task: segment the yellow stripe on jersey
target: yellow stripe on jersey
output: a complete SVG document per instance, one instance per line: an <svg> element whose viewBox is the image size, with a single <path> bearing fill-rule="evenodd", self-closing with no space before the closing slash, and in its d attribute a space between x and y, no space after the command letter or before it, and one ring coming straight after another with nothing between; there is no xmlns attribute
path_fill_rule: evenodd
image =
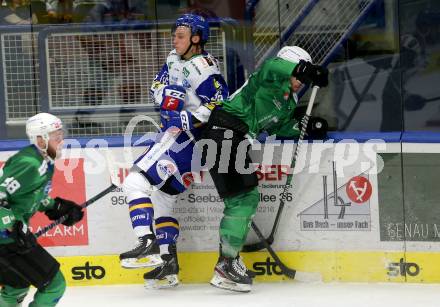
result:
<svg viewBox="0 0 440 307"><path fill-rule="evenodd" d="M140 203L142 204L138 204L130 207L129 210L130 212L136 210L136 209L145 208L152 208L153 206L153 204L151 203Z"/></svg>
<svg viewBox="0 0 440 307"><path fill-rule="evenodd" d="M170 226L175 228L179 228L179 225L173 222L162 222L164 223L156 224L156 228L161 228Z"/></svg>
<svg viewBox="0 0 440 307"><path fill-rule="evenodd" d="M210 110L212 111L215 107L223 105L221 101L211 101L211 102L203 104L203 106L204 106Z"/></svg>
<svg viewBox="0 0 440 307"><path fill-rule="evenodd" d="M153 90L160 88L161 86L165 86L166 85L158 81L153 81L152 85L152 89L155 89Z"/></svg>

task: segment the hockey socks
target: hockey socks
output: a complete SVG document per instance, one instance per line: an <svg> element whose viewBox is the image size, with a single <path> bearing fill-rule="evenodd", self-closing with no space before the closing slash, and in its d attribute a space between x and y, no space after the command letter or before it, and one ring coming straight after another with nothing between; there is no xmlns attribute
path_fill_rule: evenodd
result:
<svg viewBox="0 0 440 307"><path fill-rule="evenodd" d="M177 220L171 217L163 216L164 217L159 217L155 220L156 236L159 246L166 245L175 244L179 235L179 224ZM162 253L167 253L167 251L162 251Z"/></svg>
<svg viewBox="0 0 440 307"><path fill-rule="evenodd" d="M159 254L159 248L157 244L156 239L152 231L152 225L154 213L153 206L150 198L145 197L131 200L129 203L129 209L130 217L134 231L138 237L138 241L135 247L131 250L121 254L120 259L121 267L130 269L134 268L155 267L162 264L162 260Z"/></svg>
<svg viewBox="0 0 440 307"><path fill-rule="evenodd" d="M222 255L235 258L241 250L247 236L251 219L255 213L256 209L258 205L259 197L257 189L255 187L253 190L233 197L229 197L224 199L225 206L224 215L220 223L220 229L221 251Z"/></svg>
<svg viewBox="0 0 440 307"><path fill-rule="evenodd" d="M148 234L151 234L152 225L153 221L154 213L153 205L150 198L144 197L146 198L140 198L134 199L129 202L129 214L133 229L138 238Z"/></svg>

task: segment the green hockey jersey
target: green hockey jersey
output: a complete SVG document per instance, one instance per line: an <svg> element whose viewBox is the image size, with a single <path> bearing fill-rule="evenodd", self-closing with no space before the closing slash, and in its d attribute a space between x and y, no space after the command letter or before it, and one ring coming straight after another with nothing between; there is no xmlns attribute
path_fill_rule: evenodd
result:
<svg viewBox="0 0 440 307"><path fill-rule="evenodd" d="M54 170L53 164L44 159L38 150L33 144L24 148L9 158L0 172L0 244L11 242L11 239L7 237L7 229L12 227L16 220L20 220L28 224L31 217L38 211L44 211L53 208L53 199L48 196L51 186L51 180L53 176Z"/></svg>
<svg viewBox="0 0 440 307"><path fill-rule="evenodd" d="M292 72L296 65L280 58L272 58L264 62L260 69L253 73L243 86L234 93L228 100L223 102L223 109L244 121L249 126L249 135L254 138L261 132L266 131L270 134L285 137L293 137L299 135L299 131L297 121L293 119L293 113L297 103L297 98L290 88L290 79Z"/></svg>

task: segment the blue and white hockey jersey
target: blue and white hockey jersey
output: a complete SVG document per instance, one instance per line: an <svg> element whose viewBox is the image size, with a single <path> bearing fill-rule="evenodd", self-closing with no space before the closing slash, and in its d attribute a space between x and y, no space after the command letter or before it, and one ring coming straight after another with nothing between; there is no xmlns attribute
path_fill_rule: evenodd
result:
<svg viewBox="0 0 440 307"><path fill-rule="evenodd" d="M186 90L186 96L183 110L191 112L193 116L203 123L207 122L211 111L219 101L227 99L229 93L227 85L221 74L217 60L207 52L193 57L189 60L183 60L173 49L170 53L160 72L156 76L150 90L155 103L159 106L162 101L164 86L174 84L183 86ZM193 169L198 163L192 160L195 142L198 140L202 128L193 129L188 132L181 132L168 150L146 171L141 171L151 183L161 188L161 190L170 194L175 194L183 192L189 184L192 172L197 170ZM163 133L158 135L155 143L159 142ZM146 153L135 161L135 164L142 160ZM154 144L148 144L150 151Z"/></svg>
<svg viewBox="0 0 440 307"><path fill-rule="evenodd" d="M159 73L155 77L150 91L153 97L155 103L159 105L162 101L163 88L167 85L181 85L186 89L187 93L184 110L189 111L201 122L206 123L212 109L212 103L224 100L228 97L228 88L226 83L221 74L218 62L213 56L206 52L202 54L194 56L189 60L183 60L173 49L168 56L166 62Z"/></svg>

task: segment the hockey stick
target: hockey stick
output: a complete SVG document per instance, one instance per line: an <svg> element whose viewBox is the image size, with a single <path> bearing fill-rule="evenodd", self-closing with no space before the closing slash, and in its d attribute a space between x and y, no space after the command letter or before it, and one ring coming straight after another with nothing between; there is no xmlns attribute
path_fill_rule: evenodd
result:
<svg viewBox="0 0 440 307"><path fill-rule="evenodd" d="M85 208L92 204L106 195L117 187L118 186L112 183L111 185L104 190L80 205L83 208ZM64 216L43 228L39 231L34 234L37 238L39 237L50 230L54 228L58 225L63 223L63 222L67 220L68 216L64 214Z"/></svg>
<svg viewBox="0 0 440 307"><path fill-rule="evenodd" d="M270 245L273 243L275 234L277 230L279 224L280 218L284 208L287 196L287 193L292 180L293 174L288 174L283 190L281 194L280 203L270 235L269 235L266 240L263 236L258 238L262 241L252 244L244 245L242 251L245 252L253 252L261 250L268 247L265 245ZM299 149L304 139L306 132L307 127L311 114L314 102L319 86L313 86L312 91L307 107L305 114L301 121L301 129L296 148L293 157L291 165L291 169L293 170L299 153ZM254 228L254 222L252 222L253 228L255 231L256 225Z"/></svg>
<svg viewBox="0 0 440 307"><path fill-rule="evenodd" d="M177 129L170 128L165 131L160 141L156 143L148 150L147 154L139 160L135 165L145 172L147 172L151 167L160 157L162 155L168 150L169 150L174 143L177 138L180 134L182 130L175 128Z"/></svg>
<svg viewBox="0 0 440 307"><path fill-rule="evenodd" d="M142 161L143 170L147 171L162 154L171 147L175 140L182 131L178 129L168 129L165 133L160 142L155 144L148 152ZM108 150L106 156L107 165L109 170L112 184L104 190L93 197L84 203L80 205L83 209L87 207L103 197L112 191L119 186L117 176L115 173L115 166L116 164L112 155ZM34 234L37 238L58 225L63 223L69 216L65 215L64 216L43 228L39 231ZM187 132L189 135L190 133L188 130Z"/></svg>
<svg viewBox="0 0 440 307"><path fill-rule="evenodd" d="M166 130L160 141L156 143L148 150L147 154L134 164L140 169L146 173L151 167L166 151L170 149L180 135L182 133L186 133L189 139L181 144L178 144L184 147L189 143L193 142L195 138L190 130L183 130L176 127L171 127ZM194 124L194 128L199 128L202 124L200 123Z"/></svg>
<svg viewBox="0 0 440 307"><path fill-rule="evenodd" d="M294 279L296 274L296 270L290 268L285 265L274 251L268 242L255 223L252 220L251 225L258 237L261 241L260 243L267 249L269 253L272 257L277 265L279 266L283 274L288 277L292 279Z"/></svg>
<svg viewBox="0 0 440 307"><path fill-rule="evenodd" d="M83 209L87 207L100 199L106 195L111 192L120 185L117 184L116 174L114 172L114 161L112 156L110 152L107 152L106 157L107 164L111 179L112 184L108 187L96 195L80 205ZM67 220L68 216L64 215L52 223L44 227L34 234L36 238L41 236L50 230L61 224Z"/></svg>
<svg viewBox="0 0 440 307"><path fill-rule="evenodd" d="M287 267L281 260L276 253L272 248L263 235L255 223L252 220L251 225L253 229L262 243L269 253L274 260L276 264L281 270L282 274L291 279L294 279L300 281L307 282L311 282L322 281L322 275L318 272L306 272L298 271L294 269Z"/></svg>

